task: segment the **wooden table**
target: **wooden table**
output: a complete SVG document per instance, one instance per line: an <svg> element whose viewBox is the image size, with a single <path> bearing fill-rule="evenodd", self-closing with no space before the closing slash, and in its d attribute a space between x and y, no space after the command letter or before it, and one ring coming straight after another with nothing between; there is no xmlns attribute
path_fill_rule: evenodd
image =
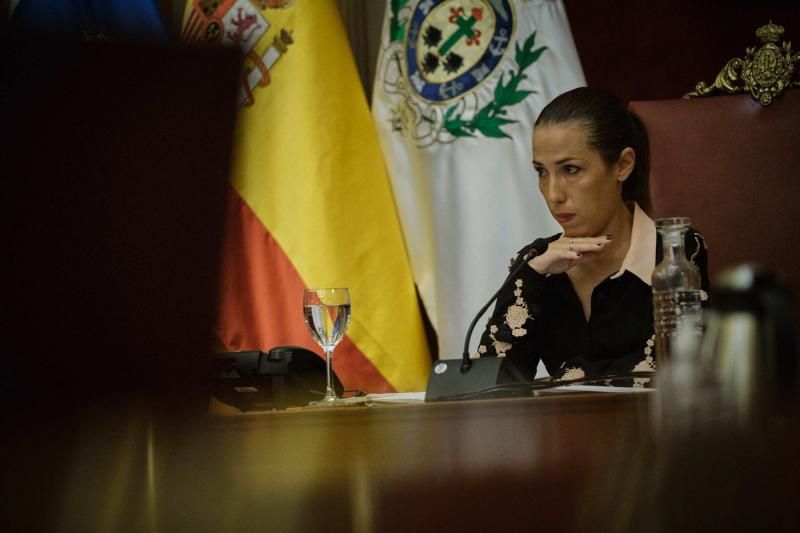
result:
<svg viewBox="0 0 800 533"><path fill-rule="evenodd" d="M583 486L604 459L630 444L647 426L647 394L585 394L567 396L409 405L297 411L215 418L196 440L205 443L199 448L183 449L178 453L188 458L177 477L186 491L198 491L200 501L215 502L210 506L197 504L201 524L217 523L213 530L257 530L268 524L268 531L515 531L534 525L552 530L568 525L578 506ZM203 483L208 472L193 477L192 473L199 464L215 473L213 484Z"/></svg>
<svg viewBox="0 0 800 533"><path fill-rule="evenodd" d="M14 508L17 530L99 531L319 532L522 531L651 531L655 522L662 531L764 530L793 531L795 503L800 500L797 417L787 417L771 429L733 435L710 430L668 446L651 431L650 410L654 394L574 393L560 396L278 412L182 419L138 408L64 422L62 431L31 421L32 431L9 458L18 459L6 472L17 484L5 504Z"/></svg>

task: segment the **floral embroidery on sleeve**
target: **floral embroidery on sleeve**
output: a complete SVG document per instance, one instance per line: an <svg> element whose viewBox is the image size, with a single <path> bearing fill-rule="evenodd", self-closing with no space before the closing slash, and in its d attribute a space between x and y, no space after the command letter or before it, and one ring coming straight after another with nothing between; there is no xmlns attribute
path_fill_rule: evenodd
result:
<svg viewBox="0 0 800 533"><path fill-rule="evenodd" d="M498 331L498 327L493 324L489 326L489 338L497 356L500 357L505 357L508 350L512 347L511 343L501 341L497 340L495 336ZM472 358L478 358L487 353L488 351L484 344L479 345L477 353Z"/></svg>
<svg viewBox="0 0 800 533"><path fill-rule="evenodd" d="M490 323L488 326L488 338L484 337L484 344L480 344L477 351L472 357L477 358L487 354L488 350L488 340L494 350L496 355L500 357L505 357L507 352L513 347L512 342L507 342L511 339L507 337L509 330L511 335L518 338L527 335L528 331L524 326L529 319L534 319L530 312L529 306L522 296L523 293L522 288L524 284L523 279L518 279L514 282L515 290L512 292L515 298L512 304L507 307L505 313L502 315L504 323L508 328L505 333L500 335L501 340L497 338L500 328L495 324Z"/></svg>
<svg viewBox="0 0 800 533"><path fill-rule="evenodd" d="M492 345L498 357L506 357L506 352L513 346L507 342L499 341L494 337L497 332L499 328L495 325L490 326L490 327L490 335L489 335L492 340Z"/></svg>
<svg viewBox="0 0 800 533"><path fill-rule="evenodd" d="M654 349L655 343L655 335L651 335L647 340L642 350L620 360L625 360L625 363L614 368L599 369L599 368L592 369L592 362L579 357L563 362L559 374L554 378L558 381L570 381L596 375L598 379L585 382L589 385L597 385L644 388L651 384L651 377L629 377L603 378L603 373L618 374L624 374L628 372L654 372L656 368Z"/></svg>
<svg viewBox="0 0 800 533"><path fill-rule="evenodd" d="M655 341L655 335L652 335L646 342L643 352L645 357L632 368L632 372L637 372L656 371L656 364L653 352ZM633 387L642 388L651 381L649 377L637 377L633 379Z"/></svg>
<svg viewBox="0 0 800 533"><path fill-rule="evenodd" d="M573 380L577 379L581 379L585 377L585 372L582 368L578 366L574 366L566 369L561 376L556 378L556 380L563 381Z"/></svg>
<svg viewBox="0 0 800 533"><path fill-rule="evenodd" d="M510 328L514 337L521 337L527 335L527 330L523 327L527 321L531 317L527 303L522 299L522 293L523 279L517 279L515 283L516 288L514 294L516 298L515 303L508 307L504 316L505 322Z"/></svg>

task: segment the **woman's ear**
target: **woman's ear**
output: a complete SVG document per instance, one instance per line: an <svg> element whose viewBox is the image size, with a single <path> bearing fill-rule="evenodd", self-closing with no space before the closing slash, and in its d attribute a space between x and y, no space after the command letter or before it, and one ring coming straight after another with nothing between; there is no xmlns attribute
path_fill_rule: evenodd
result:
<svg viewBox="0 0 800 533"><path fill-rule="evenodd" d="M635 167L636 159L635 151L631 147L627 147L622 150L616 166L616 180L623 183L630 175Z"/></svg>

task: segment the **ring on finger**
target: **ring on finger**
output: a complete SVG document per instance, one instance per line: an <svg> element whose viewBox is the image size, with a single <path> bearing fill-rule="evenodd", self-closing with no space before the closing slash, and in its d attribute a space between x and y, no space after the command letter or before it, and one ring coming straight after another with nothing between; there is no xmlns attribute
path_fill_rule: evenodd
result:
<svg viewBox="0 0 800 533"><path fill-rule="evenodd" d="M572 252L574 252L574 241L570 241L569 246L569 250Z"/></svg>

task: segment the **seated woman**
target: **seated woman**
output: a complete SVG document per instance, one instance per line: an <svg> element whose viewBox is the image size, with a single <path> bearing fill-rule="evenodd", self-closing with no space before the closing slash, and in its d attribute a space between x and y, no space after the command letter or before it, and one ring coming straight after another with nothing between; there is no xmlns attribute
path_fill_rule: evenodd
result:
<svg viewBox="0 0 800 533"><path fill-rule="evenodd" d="M663 252L654 223L643 210L649 209L647 137L642 124L611 92L580 87L559 96L545 107L535 122L533 140L533 167L538 175L539 189L552 213L564 232L536 242L546 242L546 250L534 257L502 291L479 344L478 356L507 356L531 379L541 359L551 376L568 379L655 369L654 336L651 275ZM708 290L706 246L701 235L690 229L685 237L686 256L700 268L703 290ZM510 265L513 271L531 247L545 248L535 243L521 250Z"/></svg>

